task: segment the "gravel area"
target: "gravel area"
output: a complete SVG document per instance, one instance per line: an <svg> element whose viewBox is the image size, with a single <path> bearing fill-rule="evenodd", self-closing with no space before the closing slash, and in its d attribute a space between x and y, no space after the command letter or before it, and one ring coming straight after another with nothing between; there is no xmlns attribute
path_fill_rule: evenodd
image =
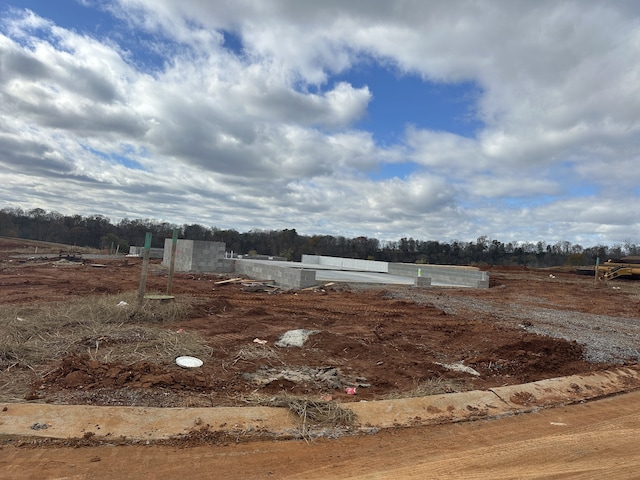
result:
<svg viewBox="0 0 640 480"><path fill-rule="evenodd" d="M520 328L532 333L577 342L584 347L585 359L591 362L599 362L619 364L640 362L640 318L601 315L569 310L525 305L519 302L506 302L494 296L486 299L448 293L442 290L394 290L390 295L394 298L403 299L432 304L446 313L459 315L467 313L477 319L487 319L516 328Z"/></svg>

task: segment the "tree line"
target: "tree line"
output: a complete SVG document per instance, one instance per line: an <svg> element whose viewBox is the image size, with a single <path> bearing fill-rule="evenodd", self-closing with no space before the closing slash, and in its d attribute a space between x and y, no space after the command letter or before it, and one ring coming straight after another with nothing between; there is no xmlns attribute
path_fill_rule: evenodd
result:
<svg viewBox="0 0 640 480"><path fill-rule="evenodd" d="M127 252L130 246L144 246L146 232L152 233L152 247L163 247L165 238L171 238L175 228L182 239L225 242L227 250L242 254L253 253L284 257L290 260L300 261L302 253L393 262L462 265L519 265L537 268L566 265L573 266L594 264L597 257L601 260L640 255L640 247L630 241L612 247L604 245L585 247L565 241L548 244L544 241L504 243L486 236L479 236L476 241L468 242L453 240L448 242L402 238L397 241L382 242L377 239L360 236L355 238L327 235L299 235L295 229L273 230L252 230L242 233L232 229L228 230L194 224L177 225L148 219L123 219L115 223L103 215L82 216L78 215L68 216L38 208L26 211L18 208L0 209L0 235L28 239Z"/></svg>

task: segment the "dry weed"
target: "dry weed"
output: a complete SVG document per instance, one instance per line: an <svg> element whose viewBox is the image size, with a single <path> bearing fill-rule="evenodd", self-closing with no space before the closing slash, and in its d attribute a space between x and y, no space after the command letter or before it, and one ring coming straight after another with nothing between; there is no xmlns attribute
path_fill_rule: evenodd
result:
<svg viewBox="0 0 640 480"><path fill-rule="evenodd" d="M389 399L410 398L458 392L464 390L464 383L455 379L447 379L440 377L431 378L418 384L412 389L408 391L396 392L389 393L382 398Z"/></svg>
<svg viewBox="0 0 640 480"><path fill-rule="evenodd" d="M354 424L356 420L356 415L353 411L343 407L332 401L316 401L305 398L291 401L287 404L289 409L300 417L304 426L326 426L330 427L349 426Z"/></svg>
<svg viewBox="0 0 640 480"><path fill-rule="evenodd" d="M357 415L351 410L343 407L334 401L314 400L307 397L285 394L274 396L268 396L255 391L250 394L242 396L241 399L245 404L273 407L287 408L300 419L300 430L303 438L307 439L311 438L311 431L319 427L330 428L339 428L350 427L357 423Z"/></svg>
<svg viewBox="0 0 640 480"><path fill-rule="evenodd" d="M233 360L230 364L234 365L240 361L270 360L276 361L282 364L281 355L277 350L267 345L255 344L249 344L251 345L244 346L234 355Z"/></svg>
<svg viewBox="0 0 640 480"><path fill-rule="evenodd" d="M13 368L9 368L3 371L0 371L0 403L5 403L22 402L30 391L31 390L30 383L37 378L36 373L27 369Z"/></svg>
<svg viewBox="0 0 640 480"><path fill-rule="evenodd" d="M187 317L191 305L188 299L169 303L145 302L140 305L136 304L134 294L124 295L92 297L71 300L64 303L35 305L30 306L0 305L0 373L12 369L30 369L44 375L51 361L59 359L69 354L88 353L93 359L103 362L132 362L144 360L159 361L172 361L178 355L211 356L212 350L198 334L190 332L175 332L161 327L158 323L171 321Z"/></svg>

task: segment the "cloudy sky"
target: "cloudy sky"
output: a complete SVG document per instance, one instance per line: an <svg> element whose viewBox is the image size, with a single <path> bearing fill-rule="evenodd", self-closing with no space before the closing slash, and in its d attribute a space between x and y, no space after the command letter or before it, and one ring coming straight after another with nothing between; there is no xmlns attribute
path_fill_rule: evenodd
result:
<svg viewBox="0 0 640 480"><path fill-rule="evenodd" d="M196 0L0 0L0 207L40 208L65 214L104 215L115 221L125 217L248 230L295 228L300 233L374 237L384 241L410 237L423 240L474 240L481 235L502 241L568 241L586 246L640 241L640 3L630 0L429 0L235 0L231 2Z"/></svg>

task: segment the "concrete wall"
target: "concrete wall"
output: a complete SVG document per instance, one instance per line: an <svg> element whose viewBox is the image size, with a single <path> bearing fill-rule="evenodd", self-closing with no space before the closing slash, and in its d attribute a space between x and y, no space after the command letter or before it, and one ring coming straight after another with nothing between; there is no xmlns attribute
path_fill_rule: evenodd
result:
<svg viewBox="0 0 640 480"><path fill-rule="evenodd" d="M331 267L334 269L344 270L365 271L384 273L388 273L388 262L374 261L326 256L310 255L302 254L302 263L316 264Z"/></svg>
<svg viewBox="0 0 640 480"><path fill-rule="evenodd" d="M164 248L150 248L149 257L154 259L163 258L164 254ZM143 257L144 253L144 247L130 246L129 255L133 255Z"/></svg>
<svg viewBox="0 0 640 480"><path fill-rule="evenodd" d="M177 240L176 253L174 264L175 272L196 272L229 273L234 272L258 280L273 280L277 285L287 288L304 288L316 285L315 271L273 265L266 261L261 261L237 258L225 258L226 245L222 242L215 242L184 240ZM170 260L172 239L166 238L162 266L170 267Z"/></svg>
<svg viewBox="0 0 640 480"><path fill-rule="evenodd" d="M240 259L259 260L282 261L287 261L289 260L285 257L265 255L263 255L255 254L257 255L242 254L244 255L238 255L235 257Z"/></svg>
<svg viewBox="0 0 640 480"><path fill-rule="evenodd" d="M227 273L233 271L233 261L225 259L225 252L226 246L224 242L211 242L205 241L183 240L178 239L176 247L175 265L175 271L182 272L196 271L199 272L208 272ZM168 267L170 264L170 260L172 241L171 237L165 240L164 254L162 265Z"/></svg>
<svg viewBox="0 0 640 480"><path fill-rule="evenodd" d="M315 270L309 270L298 268L271 265L266 261L254 261L243 259L238 259L233 261L235 262L235 273L246 275L257 280L272 280L279 286L287 288L305 288L317 285Z"/></svg>
<svg viewBox="0 0 640 480"><path fill-rule="evenodd" d="M431 278L431 283L445 283L455 285L467 286L477 288L489 288L489 273L470 267L468 268L464 267L418 264L390 263L388 273L394 275L414 277L422 276Z"/></svg>
<svg viewBox="0 0 640 480"><path fill-rule="evenodd" d="M312 255L302 255L302 263L316 264L342 270L368 271L415 278L422 277L431 278L430 283L442 283L480 288L489 288L489 274L472 267L463 267L440 265L426 265L385 262ZM426 286L426 280L422 280L415 285Z"/></svg>
<svg viewBox="0 0 640 480"><path fill-rule="evenodd" d="M317 285L315 270L296 268L296 262L286 266L275 265L266 260L236 259L225 259L226 243L186 240L177 240L175 271L182 272L196 271L201 272L229 273L234 272L259 280L270 280L285 288L305 288ZM489 276L487 272L482 272L477 269L451 266L407 264L382 262L311 255L303 255L302 262L339 270L367 271L414 278L416 286L427 287L434 283L441 283L481 288L489 288ZM172 239L166 238L162 265L169 267L170 259Z"/></svg>

